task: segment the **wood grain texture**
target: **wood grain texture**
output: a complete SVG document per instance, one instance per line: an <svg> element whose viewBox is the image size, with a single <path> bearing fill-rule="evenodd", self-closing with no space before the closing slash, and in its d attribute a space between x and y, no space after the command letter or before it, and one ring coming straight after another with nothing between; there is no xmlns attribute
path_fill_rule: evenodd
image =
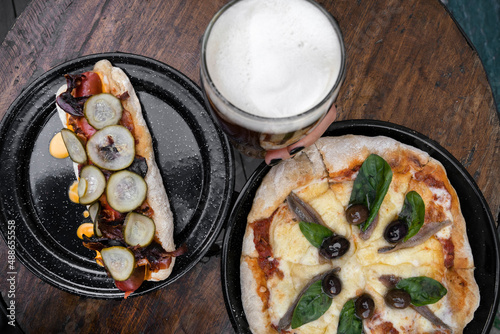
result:
<svg viewBox="0 0 500 334"><path fill-rule="evenodd" d="M340 1L318 1L336 17L343 31L348 55L347 77L338 99L339 119L379 119L406 126L426 135L450 151L467 169L477 182L489 204L495 219L500 211L500 135L500 126L485 73L478 56L465 39L438 0L338 0ZM201 1L87 0L32 0L0 47L0 119L9 106L28 84L53 67L76 57L103 52L125 52L139 54L159 60L179 70L198 83L201 37L210 19L226 0ZM233 333L225 308L220 283L220 259L215 257L195 268L168 287L145 296L122 301L106 301L83 298L63 292L43 282L17 262L17 320L27 333L94 333L98 332L147 333ZM7 264L0 261L0 290L5 297ZM0 241L0 259L7 259L7 246Z"/></svg>
<svg viewBox="0 0 500 334"><path fill-rule="evenodd" d="M497 176L500 172L500 128L491 90L478 55L468 43L439 1L408 1L391 0L369 3L360 0L357 5L336 7L323 3L338 20L345 38L348 55L348 67L346 81L337 101L340 110L338 119L378 119L402 125L420 132L439 143L463 164L478 184L489 203L493 216L497 219L500 207L499 181Z"/></svg>

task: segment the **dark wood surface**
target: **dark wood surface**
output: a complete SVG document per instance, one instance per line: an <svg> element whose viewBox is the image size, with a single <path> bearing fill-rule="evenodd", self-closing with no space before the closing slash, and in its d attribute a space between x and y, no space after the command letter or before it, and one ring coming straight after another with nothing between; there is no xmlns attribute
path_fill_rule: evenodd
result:
<svg viewBox="0 0 500 334"><path fill-rule="evenodd" d="M464 165L480 187L496 220L500 209L500 127L491 92L480 59L438 0L363 0L353 1L318 1L336 17L343 31L348 55L347 78L338 98L339 120L368 118L388 121L414 129L436 141L449 151ZM33 0L19 18L0 48L0 119L9 106L28 84L48 70L65 61L88 54L117 51L138 54L157 59L179 70L198 83L201 36L210 19L226 0L166 1ZM224 305L220 281L220 257L215 256L199 264L183 277L167 287L148 295L121 301L107 301L83 298L63 292L42 281L17 263L16 316L21 327L28 333L97 333L101 332L146 333L233 333ZM249 174L260 162L236 155L236 188L240 189ZM0 241L0 289L5 299L7 288L7 246Z"/></svg>
<svg viewBox="0 0 500 334"><path fill-rule="evenodd" d="M0 2L0 41L3 41L6 35L11 28L17 18L27 6L31 0L5 0Z"/></svg>

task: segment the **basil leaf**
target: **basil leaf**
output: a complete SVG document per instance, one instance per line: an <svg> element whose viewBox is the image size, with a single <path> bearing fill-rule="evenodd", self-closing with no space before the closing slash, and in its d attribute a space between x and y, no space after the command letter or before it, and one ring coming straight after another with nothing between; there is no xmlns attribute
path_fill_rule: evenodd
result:
<svg viewBox="0 0 500 334"><path fill-rule="evenodd" d="M354 182L353 188L350 199L349 205L358 204L363 204L369 209L369 215L367 221L360 225L361 228L364 232L368 228L376 216L378 212L392 180L392 171L389 165L384 159L377 155L371 153L363 163Z"/></svg>
<svg viewBox="0 0 500 334"><path fill-rule="evenodd" d="M332 299L322 291L322 279L319 279L309 287L303 294L293 312L291 324L291 328L294 329L319 318L328 310L332 303Z"/></svg>
<svg viewBox="0 0 500 334"><path fill-rule="evenodd" d="M354 299L351 299L345 303L341 311L340 316L339 323L337 331L338 334L362 334L362 320L358 318L355 314L355 304Z"/></svg>
<svg viewBox="0 0 500 334"><path fill-rule="evenodd" d="M407 224L409 228L407 236L405 237L403 241L406 241L410 238L418 233L424 222L425 216L425 205L421 197L418 193L414 191L410 191L405 197L405 199L402 210L399 215L399 218L403 220Z"/></svg>
<svg viewBox="0 0 500 334"><path fill-rule="evenodd" d="M324 239L333 235L333 232L327 228L321 225L314 223L302 222L302 220L299 224L300 229L302 233L305 237L311 244L317 248L320 248L322 243Z"/></svg>
<svg viewBox="0 0 500 334"><path fill-rule="evenodd" d="M442 284L435 280L431 278L423 276L414 277L402 279L396 284L396 288L401 289L405 291L410 294L411 299L411 303L416 306L421 306L431 304L438 302L441 298L447 294L447 290Z"/></svg>

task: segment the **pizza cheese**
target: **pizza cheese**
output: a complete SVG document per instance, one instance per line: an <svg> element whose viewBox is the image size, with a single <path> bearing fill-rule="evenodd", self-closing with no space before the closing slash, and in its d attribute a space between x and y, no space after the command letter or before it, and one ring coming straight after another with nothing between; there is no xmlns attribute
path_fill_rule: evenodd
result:
<svg viewBox="0 0 500 334"><path fill-rule="evenodd" d="M426 153L386 137L349 136L325 137L294 157L272 168L258 189L249 215L243 243L240 269L243 307L251 330L256 333L461 333L479 305L479 291L473 275L474 265L457 194L451 185L441 164ZM364 208L351 217L348 209L357 205ZM353 221L353 216L362 216L362 223Z"/></svg>

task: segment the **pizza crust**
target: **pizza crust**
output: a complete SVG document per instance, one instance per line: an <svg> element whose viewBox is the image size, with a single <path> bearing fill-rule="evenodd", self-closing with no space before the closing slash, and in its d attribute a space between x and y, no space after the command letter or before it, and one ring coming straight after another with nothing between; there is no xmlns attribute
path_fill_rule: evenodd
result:
<svg viewBox="0 0 500 334"><path fill-rule="evenodd" d="M250 325L251 330L255 333L272 334L276 332L273 329L269 328L270 322L268 317L263 316L264 303L261 297L253 291L260 291L261 287L263 289L263 273L259 272L259 269L256 258L246 257L241 261L240 272L241 287L248 287L242 290L242 302L245 307L245 313L247 320ZM265 291L260 292L265 294Z"/></svg>
<svg viewBox="0 0 500 334"><path fill-rule="evenodd" d="M330 178L334 179L339 176L346 170L350 170L357 166L360 166L369 155L373 153L378 155L385 159L393 169L400 165L403 160L408 167L417 168L426 164L429 159L429 154L418 149L401 143L393 139L382 136L374 137L347 135L339 137L324 137L319 139L314 145L322 155L324 163L329 174ZM400 172L397 168L395 171Z"/></svg>
<svg viewBox="0 0 500 334"><path fill-rule="evenodd" d="M259 254L255 248L253 230L250 223L273 216L271 224L275 224L274 219L282 218L279 214L273 215L280 206L284 205L285 199L292 190L299 195L308 196L308 186L315 183L330 182L329 191L333 191L339 203L346 207L352 190L352 181L356 178L358 168L370 154L375 153L387 161L393 171L393 182L381 209L386 211L386 218L382 219L370 239L361 241L353 227L352 235L346 234L349 240L357 246L355 255L350 251L348 256L359 257L358 265L363 266L386 261L393 263L393 272L408 277L427 274L439 280L448 290L447 295L439 302L433 306L437 310L440 305L450 305L445 313L440 314L454 330L455 333L461 333L466 324L471 320L479 304L479 290L474 278L474 264L458 197L447 177L444 167L425 152L387 137L372 137L348 135L339 137L321 137L315 144L299 153L292 159L287 160L272 168L264 178L255 196L252 208L247 219L247 227L243 242L241 266L241 285L245 312L251 326L258 323L261 327L257 330L252 329L254 333L267 333L272 323L276 326L278 319L270 319L265 303L258 304L260 297L254 293L256 284L262 289L266 280L260 274L258 284L255 278L255 272L250 269L246 263L257 260ZM399 212L397 207L402 205L401 193L405 193L411 189L412 182L422 182L415 179L422 176L430 176L431 181L423 185L427 194L425 201L429 202L433 200L441 201L435 210L442 216L447 215L452 222L452 226L437 233L423 244L412 249L402 250L389 254L379 254L376 249L387 244L382 235L384 228ZM435 331L429 321L410 309L405 311L412 315L410 321L413 325L407 328L416 328L431 333ZM443 246L449 238L454 245L453 267L445 268L445 251ZM365 325L365 331L372 333L383 333L388 329L386 325L374 326L371 332ZM310 259L306 262L296 263L305 271L309 270L313 264ZM450 206L446 207L446 202L439 198L441 192L449 194ZM323 328L325 333L335 333L337 324ZM315 326L324 321L321 317L310 326ZM378 294L376 300L383 300L383 295ZM269 298L273 298L273 291L270 287ZM315 206L316 198L308 204ZM279 254L286 254L286 250L281 249ZM293 333L302 333L300 328ZM395 322L399 319L396 312ZM321 211L321 207L316 207L317 211ZM366 288L371 289L368 283Z"/></svg>
<svg viewBox="0 0 500 334"><path fill-rule="evenodd" d="M474 278L474 269L451 269L446 272L446 280L445 285L448 289L448 299L453 306L450 309L456 324L455 333L462 333L464 327L474 318L474 312L479 305L480 297L479 290Z"/></svg>
<svg viewBox="0 0 500 334"><path fill-rule="evenodd" d="M294 158L287 160L272 168L264 178L261 185L257 191L252 208L248 217L248 221L255 221L264 218L269 217L284 200L291 190L301 187L316 179L322 178L327 176L319 153L313 146L306 149Z"/></svg>

